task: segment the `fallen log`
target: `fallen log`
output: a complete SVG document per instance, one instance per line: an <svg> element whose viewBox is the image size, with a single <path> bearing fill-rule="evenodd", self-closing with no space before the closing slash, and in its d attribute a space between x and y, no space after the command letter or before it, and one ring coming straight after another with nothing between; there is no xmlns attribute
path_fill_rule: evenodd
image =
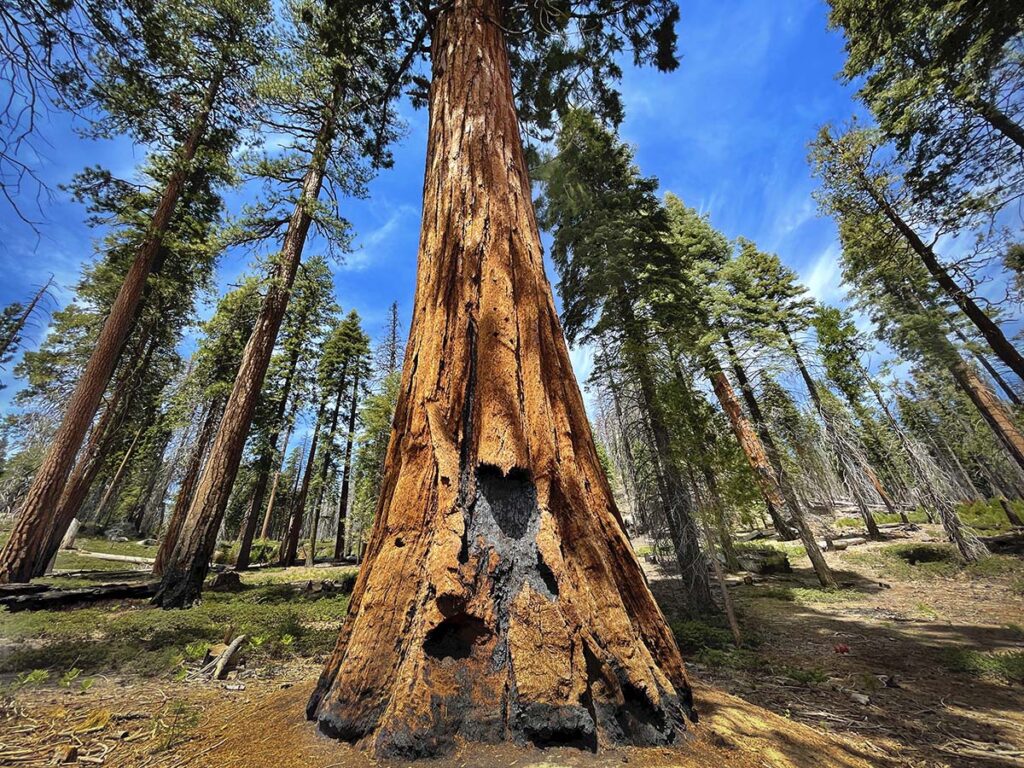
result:
<svg viewBox="0 0 1024 768"><path fill-rule="evenodd" d="M72 589L47 588L42 591L26 594L17 594L0 598L0 605L12 612L27 610L42 610L56 608L81 603L97 602L103 600L141 598L150 597L156 593L159 582L152 581L140 584L104 584L86 588Z"/></svg>
<svg viewBox="0 0 1024 768"><path fill-rule="evenodd" d="M75 554L82 556L103 560L131 563L145 565L153 565L155 562L155 558L94 552L83 550L73 550Z"/></svg>

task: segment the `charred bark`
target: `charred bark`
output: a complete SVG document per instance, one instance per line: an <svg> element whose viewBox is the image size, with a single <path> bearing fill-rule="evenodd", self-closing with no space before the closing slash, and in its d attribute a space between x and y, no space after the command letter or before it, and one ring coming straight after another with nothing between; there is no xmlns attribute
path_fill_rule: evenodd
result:
<svg viewBox="0 0 1024 768"><path fill-rule="evenodd" d="M487 742L507 739L591 747L609 743L664 744L677 740L693 703L680 655L631 549L598 459L546 277L516 117L498 0L457 0L440 8L432 38L433 83L418 284L409 345L375 526L339 641L308 705L307 712L328 735L362 743L379 755L419 756L444 752L459 737Z"/></svg>

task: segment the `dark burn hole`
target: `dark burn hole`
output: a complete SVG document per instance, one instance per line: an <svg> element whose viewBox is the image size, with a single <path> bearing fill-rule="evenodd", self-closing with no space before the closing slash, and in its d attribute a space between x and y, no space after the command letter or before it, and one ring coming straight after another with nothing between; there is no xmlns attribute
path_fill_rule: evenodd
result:
<svg viewBox="0 0 1024 768"><path fill-rule="evenodd" d="M552 597L557 597L559 594L559 589L554 574L544 560L539 550L537 556L537 569L540 576Z"/></svg>
<svg viewBox="0 0 1024 768"><path fill-rule="evenodd" d="M442 615L446 617L451 617L457 613L461 612L466 602L460 596L449 594L443 594L437 597L437 606Z"/></svg>
<svg viewBox="0 0 1024 768"><path fill-rule="evenodd" d="M485 640L490 636L490 632L482 620L469 614L459 613L446 619L427 633L424 643L424 650L428 656L438 659L452 658L457 659L465 659L471 655L473 646Z"/></svg>
<svg viewBox="0 0 1024 768"><path fill-rule="evenodd" d="M495 522L504 535L513 539L521 539L526 535L537 506L536 491L528 472L519 468L512 468L507 475L503 475L499 468L489 465L480 465L477 474L479 495L486 501Z"/></svg>
<svg viewBox="0 0 1024 768"><path fill-rule="evenodd" d="M591 713L582 706L555 706L539 703L532 703L518 709L515 720L515 725L534 746L539 748L560 747L570 747L593 752L597 751L597 729Z"/></svg>
<svg viewBox="0 0 1024 768"><path fill-rule="evenodd" d="M674 729L667 727L665 713L653 705L648 696L640 689L626 681L621 681L621 688L624 700L616 715L618 722L624 733L630 735L632 744L649 745L671 743L674 736Z"/></svg>

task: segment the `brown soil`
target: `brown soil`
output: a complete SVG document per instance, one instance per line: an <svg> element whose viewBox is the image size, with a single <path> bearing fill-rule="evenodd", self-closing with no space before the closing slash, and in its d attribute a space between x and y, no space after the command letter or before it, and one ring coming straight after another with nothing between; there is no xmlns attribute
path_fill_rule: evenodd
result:
<svg viewBox="0 0 1024 768"><path fill-rule="evenodd" d="M1024 650L1024 596L1010 578L966 576L899 581L865 561L873 550L898 542L942 542L939 530L928 526L917 532L888 531L886 542L872 542L827 556L840 582L850 590L851 599L838 603L819 603L759 598L757 594L788 587L818 587L806 557L793 560L793 575L758 579L754 586L733 589L744 626L756 633L757 666L753 669L722 669L691 664L696 678L813 727L858 740L874 766L1004 768L1024 766L1024 688L1019 684L949 671L943 661L951 648L985 651ZM677 612L678 597L671 577L657 571L649 574L653 592L670 617ZM795 669L827 676L827 680L800 683L786 673ZM868 704L857 703L853 696L868 696Z"/></svg>
<svg viewBox="0 0 1024 768"><path fill-rule="evenodd" d="M222 685L146 687L105 682L84 695L60 690L19 700L7 710L0 726L0 765L48 766L60 750L76 744L81 763L147 768L187 766L199 768L312 768L360 768L379 765L407 765L403 762L377 763L353 747L321 736L304 717L304 708L312 688L314 668L309 665L305 682L281 690L280 683L257 682L240 692L227 691ZM869 768L870 759L856 743L825 735L715 689L699 686L702 722L693 728L693 736L677 748L607 750L597 755L573 749L530 750L510 745L463 745L446 758L415 763L430 768L490 768L494 766L548 768L607 767L628 764L658 768L691 768L717 766L736 768ZM185 700L199 718L195 723L179 712L180 728L174 726L176 704Z"/></svg>
<svg viewBox="0 0 1024 768"><path fill-rule="evenodd" d="M886 576L859 556L881 546L869 544L827 556L851 591L844 602L804 603L765 597L783 587L814 586L807 560L795 560L796 573L734 588L745 628L758 636L753 665L737 670L691 663L701 720L685 743L671 749L615 749L597 755L576 750L463 745L445 759L417 763L435 768L489 768L493 766L599 768L628 764L655 767L791 768L952 767L1007 768L1024 765L1024 690L1018 685L946 671L942 653L951 646L985 650L1022 648L1024 641L1019 629L1008 626L1024 617L1024 599L1006 577L942 578L904 582ZM55 754L74 745L80 766L261 768L265 766L356 768L407 763L378 763L353 747L322 737L304 717L304 707L321 667L319 661L298 660L285 667L222 683L96 677L96 685L84 692L49 684L22 688L0 702L0 766L52 766ZM669 574L650 572L651 587L670 618L677 616L680 583ZM792 670L816 670L816 681L801 683L792 677ZM937 533L926 531L902 535L925 541ZM865 705L852 695L869 697Z"/></svg>

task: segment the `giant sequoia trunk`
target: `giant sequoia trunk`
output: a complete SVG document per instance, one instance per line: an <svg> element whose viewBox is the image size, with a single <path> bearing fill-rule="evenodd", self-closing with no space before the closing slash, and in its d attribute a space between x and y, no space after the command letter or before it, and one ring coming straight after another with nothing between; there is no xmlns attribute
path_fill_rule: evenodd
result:
<svg viewBox="0 0 1024 768"><path fill-rule="evenodd" d="M58 504L77 455L107 388L136 317L149 275L158 257L163 237L169 227L188 178L195 155L200 149L221 83L219 75L212 80L189 133L178 152L175 169L169 177L143 240L126 274L95 343L89 359L68 401L62 422L52 440L50 449L36 473L7 542L0 554L0 583L29 581L57 523Z"/></svg>
<svg viewBox="0 0 1024 768"><path fill-rule="evenodd" d="M290 217L279 258L270 276L269 286L247 344L215 439L173 553L165 565L162 582L153 602L165 608L186 607L199 598L216 542L217 536L237 473L254 414L301 259L304 246L313 217L313 202L319 198L335 132L336 114L340 107L341 87L339 83L334 90L316 139L309 166L304 174L298 199Z"/></svg>
<svg viewBox="0 0 1024 768"><path fill-rule="evenodd" d="M417 290L408 350L376 522L337 646L308 705L307 713L329 735L362 743L378 755L426 756L446 750L458 736L475 740L530 740L542 744L671 743L692 711L690 690L678 650L631 549L596 452L546 277L516 118L498 0L453 0L438 15L432 41L433 77L430 98L430 126Z"/></svg>

